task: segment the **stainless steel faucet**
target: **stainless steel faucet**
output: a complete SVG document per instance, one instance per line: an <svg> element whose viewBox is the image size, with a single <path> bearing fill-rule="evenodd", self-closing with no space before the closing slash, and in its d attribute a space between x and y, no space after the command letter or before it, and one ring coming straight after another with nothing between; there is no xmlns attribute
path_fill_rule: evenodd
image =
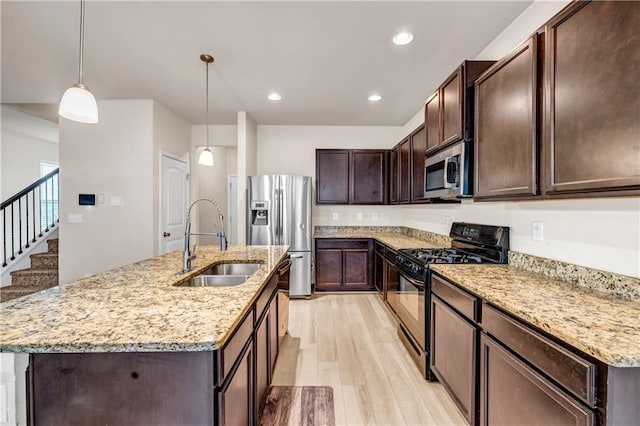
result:
<svg viewBox="0 0 640 426"><path fill-rule="evenodd" d="M224 218L220 208L217 203L213 200L205 198L200 198L191 203L187 212L184 242L185 240L183 255L183 264L182 273L188 273L191 269L191 261L196 258L196 245L194 245L192 253L190 246L190 238L192 235L199 236L217 236L219 239L221 252L227 250L227 241L224 230L224 224L223 220ZM191 232L191 225L190 216L191 210L195 204L204 201L211 203L217 210L220 222L221 231L217 233Z"/></svg>

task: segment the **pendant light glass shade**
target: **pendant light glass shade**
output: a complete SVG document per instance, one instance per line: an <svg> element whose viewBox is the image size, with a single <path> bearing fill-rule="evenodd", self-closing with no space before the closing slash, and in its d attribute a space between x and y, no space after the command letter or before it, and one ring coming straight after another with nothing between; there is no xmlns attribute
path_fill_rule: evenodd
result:
<svg viewBox="0 0 640 426"><path fill-rule="evenodd" d="M202 165L209 166L213 166L214 164L214 159L212 151L207 147L200 153L198 163Z"/></svg>
<svg viewBox="0 0 640 426"><path fill-rule="evenodd" d="M98 123L98 111L96 99L84 84L78 84L71 87L65 91L59 105L59 115L67 119L82 123L93 124Z"/></svg>
<svg viewBox="0 0 640 426"><path fill-rule="evenodd" d="M80 23L80 37L79 60L79 82L65 91L60 102L58 114L62 117L78 122L92 124L98 123L98 112L97 103L95 97L83 83L83 61L84 39L84 16L85 0L81 0Z"/></svg>

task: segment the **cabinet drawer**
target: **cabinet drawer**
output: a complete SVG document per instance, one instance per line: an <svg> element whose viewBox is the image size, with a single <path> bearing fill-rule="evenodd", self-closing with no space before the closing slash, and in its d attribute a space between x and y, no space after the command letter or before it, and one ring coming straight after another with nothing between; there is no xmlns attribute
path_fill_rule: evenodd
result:
<svg viewBox="0 0 640 426"><path fill-rule="evenodd" d="M369 239L342 239L324 238L316 239L315 244L316 249L369 249Z"/></svg>
<svg viewBox="0 0 640 426"><path fill-rule="evenodd" d="M257 323L265 310L272 296L277 289L278 281L278 275L273 275L270 279L268 283L262 291L256 302L256 308L255 323Z"/></svg>
<svg viewBox="0 0 640 426"><path fill-rule="evenodd" d="M253 307L251 309L237 327L234 334L230 337L221 351L219 351L219 356L217 368L217 383L221 384L227 376L230 373L235 362L238 358L246 343L252 336L254 325Z"/></svg>
<svg viewBox="0 0 640 426"><path fill-rule="evenodd" d="M474 322L478 322L478 309L479 303L478 298L475 297L447 282L435 274L431 274L431 291L438 296L444 301Z"/></svg>
<svg viewBox="0 0 640 426"><path fill-rule="evenodd" d="M563 386L588 405L595 407L595 383L596 366L524 325L500 312L484 302L482 325L483 330L500 341L512 350L524 358L531 364L542 371L548 376Z"/></svg>

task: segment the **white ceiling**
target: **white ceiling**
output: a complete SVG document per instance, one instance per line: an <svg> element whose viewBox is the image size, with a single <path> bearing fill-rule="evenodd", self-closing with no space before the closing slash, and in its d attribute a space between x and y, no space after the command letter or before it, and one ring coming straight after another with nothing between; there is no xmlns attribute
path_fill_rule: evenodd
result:
<svg viewBox="0 0 640 426"><path fill-rule="evenodd" d="M211 124L235 124L237 111L246 111L259 124L358 125L403 125L418 111L427 97L462 60L473 58L529 5L532 1L348 2L245 2L89 1L86 8L84 81L98 99L155 99L193 124L205 124L205 64L199 60L200 53L210 53L215 57L210 76ZM1 103L57 103L64 90L76 82L79 32L79 1L3 1L1 5ZM401 29L415 33L415 41L404 48L393 45L390 38ZM266 96L273 90L284 96L281 102L267 101ZM366 98L373 92L381 93L383 100L374 104Z"/></svg>

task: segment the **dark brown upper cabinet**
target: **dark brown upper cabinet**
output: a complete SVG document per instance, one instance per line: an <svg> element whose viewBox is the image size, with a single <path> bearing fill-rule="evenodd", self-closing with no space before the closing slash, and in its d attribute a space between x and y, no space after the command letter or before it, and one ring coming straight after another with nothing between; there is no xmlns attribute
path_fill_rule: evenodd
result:
<svg viewBox="0 0 640 426"><path fill-rule="evenodd" d="M544 91L545 103L543 134L543 153L545 172L543 183L543 193L551 195L589 192L590 196L609 195L601 192L626 190L635 194L640 193L640 80L638 76L640 65L640 3L634 1L624 2L584 1L571 4L548 22L545 27L546 38Z"/></svg>
<svg viewBox="0 0 640 426"><path fill-rule="evenodd" d="M411 203L417 203L426 201L424 193L425 179L424 175L425 171L425 158L427 146L426 131L425 125L421 125L410 135L411 141Z"/></svg>
<svg viewBox="0 0 640 426"><path fill-rule="evenodd" d="M317 204L349 204L349 150L336 150L316 150L316 184Z"/></svg>
<svg viewBox="0 0 640 426"><path fill-rule="evenodd" d="M400 153L400 146L396 145L390 152L390 166L389 189L389 200L390 204L398 204L399 200L399 175Z"/></svg>
<svg viewBox="0 0 640 426"><path fill-rule="evenodd" d="M462 140L471 140L473 136L473 111L474 103L473 92L475 79L496 61L464 61L445 81L438 89L436 93L425 103L425 121L427 129L427 152L431 153Z"/></svg>
<svg viewBox="0 0 640 426"><path fill-rule="evenodd" d="M511 196L529 196L537 194L537 118L538 36L535 35L489 69L475 81L475 155L474 166L475 198L489 198Z"/></svg>
<svg viewBox="0 0 640 426"><path fill-rule="evenodd" d="M387 177L388 159L388 150L347 150L317 149L316 154L316 184L317 204L386 204L388 199Z"/></svg>
<svg viewBox="0 0 640 426"><path fill-rule="evenodd" d="M425 104L425 111L426 145L427 151L435 151L438 147L440 143L440 112L439 95L436 91Z"/></svg>
<svg viewBox="0 0 640 426"><path fill-rule="evenodd" d="M386 204L388 199L387 190L387 165L388 150L352 150L350 154L351 158L350 189L350 204Z"/></svg>
<svg viewBox="0 0 640 426"><path fill-rule="evenodd" d="M409 136L400 143L400 159L398 171L399 175L399 203L410 203L410 197L411 187L410 189L411 175L410 161L411 153L411 141Z"/></svg>

